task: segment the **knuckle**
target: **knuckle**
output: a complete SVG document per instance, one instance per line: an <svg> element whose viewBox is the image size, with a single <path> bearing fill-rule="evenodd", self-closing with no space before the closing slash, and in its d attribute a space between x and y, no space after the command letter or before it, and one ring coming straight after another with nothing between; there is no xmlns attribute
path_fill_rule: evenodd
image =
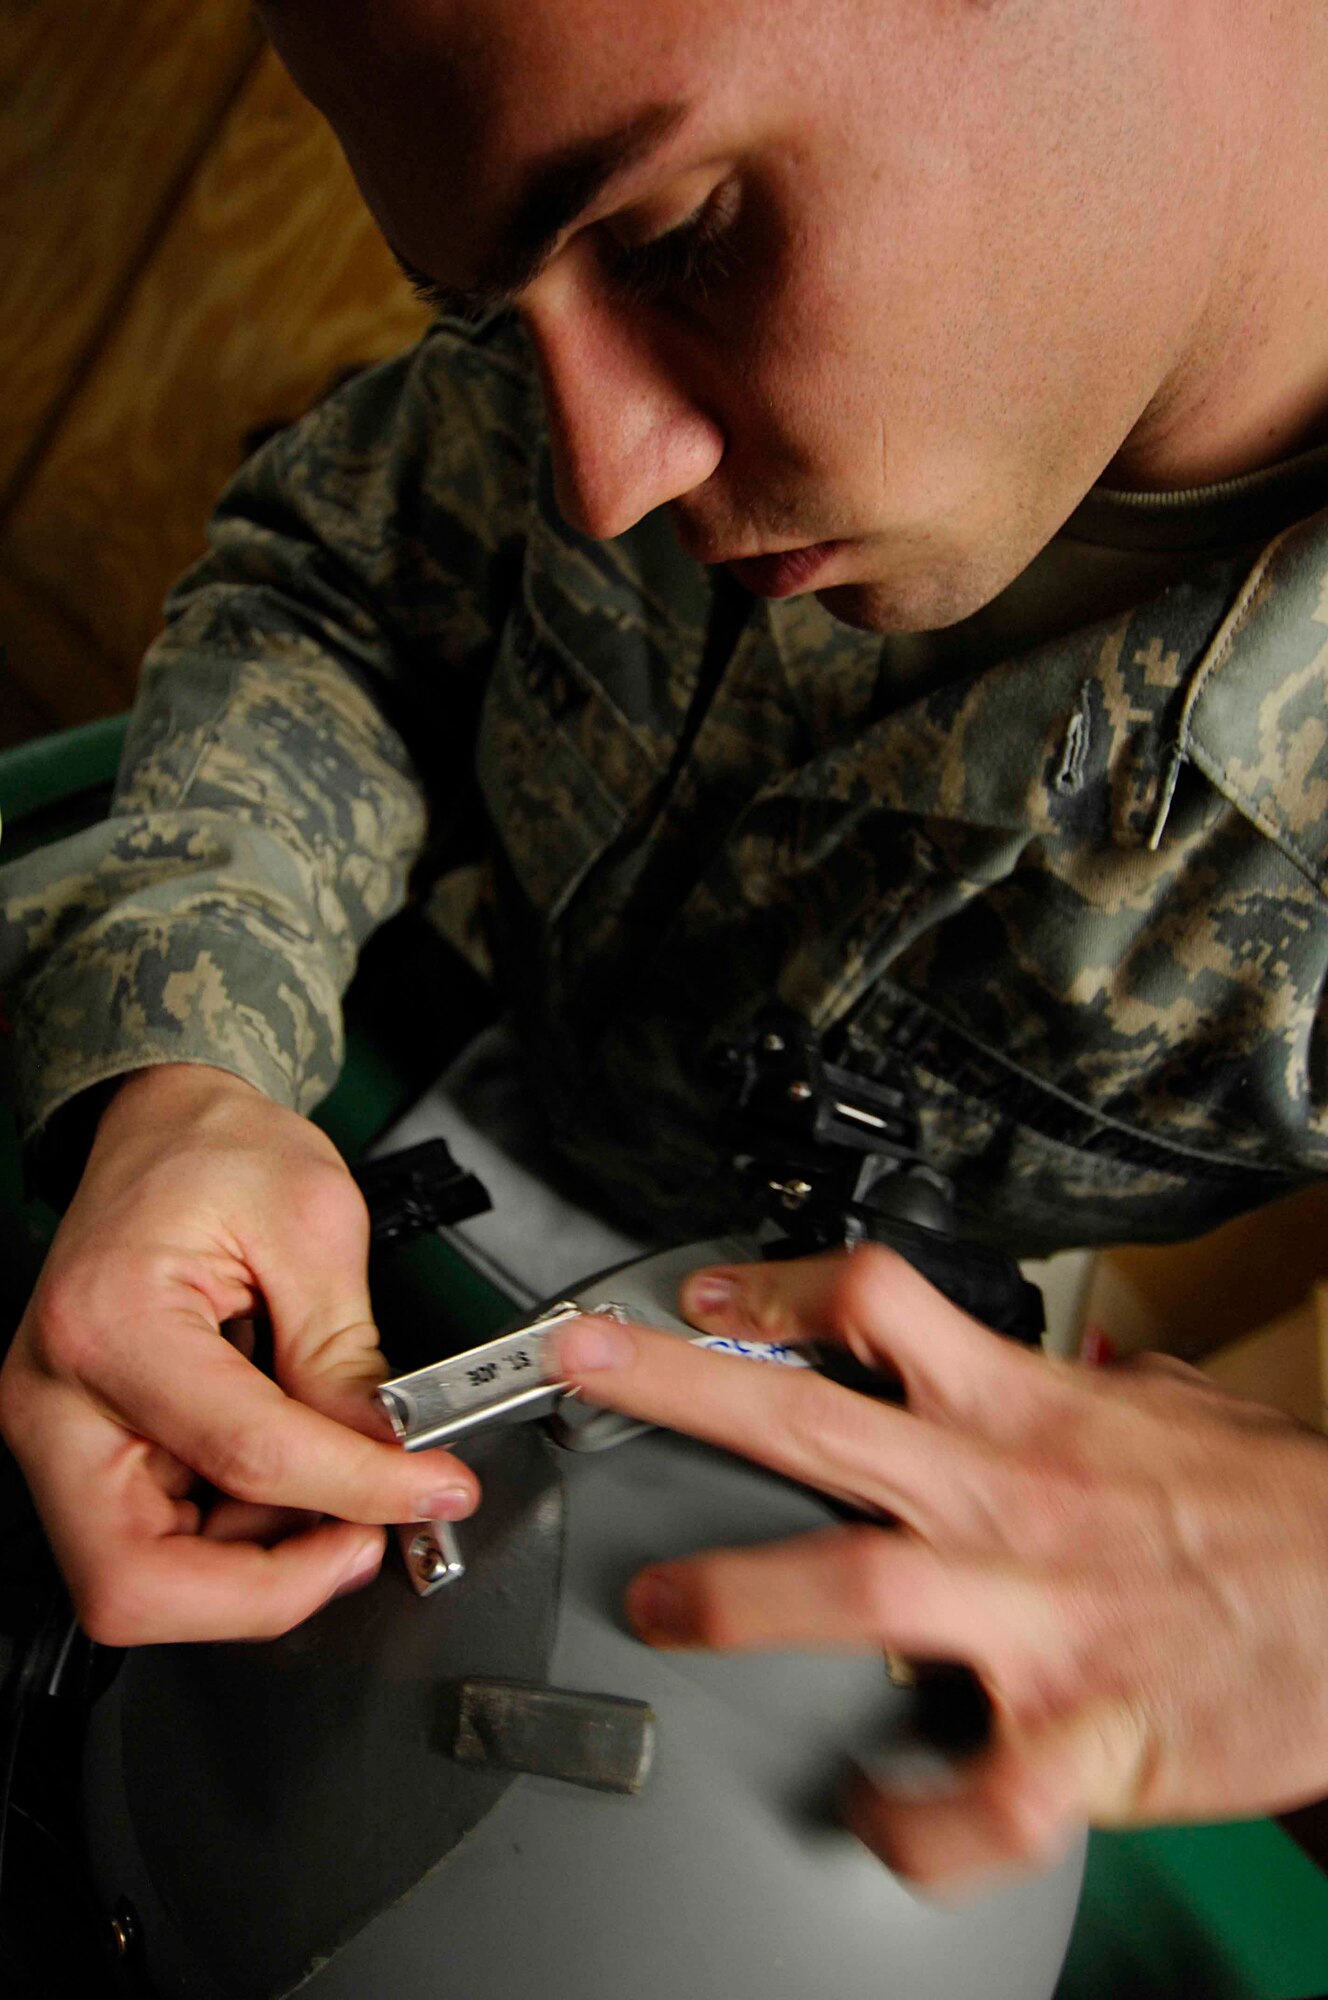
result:
<svg viewBox="0 0 1328 2000"><path fill-rule="evenodd" d="M90 1364L98 1344L96 1320L87 1284L76 1267L46 1273L35 1297L31 1317L33 1349L41 1362L55 1373L81 1376Z"/></svg>
<svg viewBox="0 0 1328 2000"><path fill-rule="evenodd" d="M863 1243L841 1260L832 1285L829 1304L833 1316L842 1324L851 1325L880 1312L883 1303L912 1269L901 1254L888 1246L876 1243Z"/></svg>
<svg viewBox="0 0 1328 2000"><path fill-rule="evenodd" d="M786 1267L773 1263L739 1266L728 1274L733 1291L725 1315L759 1338L780 1338L789 1330L794 1316L786 1291Z"/></svg>
<svg viewBox="0 0 1328 2000"><path fill-rule="evenodd" d="M844 1392L818 1374L799 1371L785 1375L782 1371L771 1385L783 1407L776 1414L796 1452L806 1461L821 1466L840 1457L847 1413L844 1401Z"/></svg>
<svg viewBox="0 0 1328 2000"><path fill-rule="evenodd" d="M35 1293L30 1311L31 1349L40 1366L53 1374L81 1380L92 1378L115 1330L140 1319L146 1304L157 1302L179 1286L179 1266L167 1250L145 1250L129 1245L102 1242L82 1248L77 1254L49 1262Z"/></svg>
<svg viewBox="0 0 1328 2000"><path fill-rule="evenodd" d="M1043 1791L1019 1777L1007 1775L988 1784L985 1803L993 1837L1001 1853L1013 1862L1031 1865L1042 1861L1054 1847L1060 1830L1061 1817Z"/></svg>
<svg viewBox="0 0 1328 2000"><path fill-rule="evenodd" d="M206 1463L200 1469L206 1478L228 1495L241 1501L260 1502L275 1500L279 1495L285 1456L280 1441L266 1428L247 1423L223 1429L210 1439L205 1453Z"/></svg>
<svg viewBox="0 0 1328 2000"><path fill-rule="evenodd" d="M1112 1365L1119 1377L1170 1379L1209 1387L1208 1380L1196 1367L1179 1357L1156 1351L1143 1351L1123 1356Z"/></svg>
<svg viewBox="0 0 1328 2000"><path fill-rule="evenodd" d="M5 1363L0 1369L0 1436L15 1454L27 1425L30 1391L24 1382L12 1350Z"/></svg>
<svg viewBox="0 0 1328 2000"><path fill-rule="evenodd" d="M338 1159L307 1166L285 1200L290 1228L300 1239L322 1245L355 1248L362 1243L367 1247L369 1232L368 1208L352 1176Z"/></svg>
<svg viewBox="0 0 1328 2000"><path fill-rule="evenodd" d="M166 1635L154 1629L150 1606L134 1587L131 1574L122 1574L87 1583L73 1590L74 1604L82 1629L94 1643L110 1649L121 1650L160 1640Z"/></svg>

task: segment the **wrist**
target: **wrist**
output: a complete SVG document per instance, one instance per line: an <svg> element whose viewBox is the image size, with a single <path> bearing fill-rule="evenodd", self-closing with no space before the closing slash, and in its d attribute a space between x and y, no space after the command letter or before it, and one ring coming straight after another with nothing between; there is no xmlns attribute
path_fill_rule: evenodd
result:
<svg viewBox="0 0 1328 2000"><path fill-rule="evenodd" d="M235 1073L203 1064L181 1063L156 1065L131 1072L115 1080L98 1113L92 1144L93 1153L118 1145L124 1139L150 1138L154 1143L175 1128L183 1127L194 1133L211 1124L223 1125L237 1116L257 1114L274 1109L269 1097Z"/></svg>
<svg viewBox="0 0 1328 2000"><path fill-rule="evenodd" d="M175 1105L199 1106L211 1102L268 1100L258 1088L236 1073L207 1064L186 1062L159 1064L133 1070L108 1082L99 1117L99 1127L113 1117L130 1113L136 1117L149 1108L157 1114Z"/></svg>
<svg viewBox="0 0 1328 2000"><path fill-rule="evenodd" d="M113 1078L65 1108L72 1120L56 1138L61 1148L60 1164L66 1177L66 1203L98 1169L138 1171L149 1162L177 1149L181 1138L191 1142L234 1123L236 1112L272 1107L262 1093L233 1073L200 1064L158 1064Z"/></svg>

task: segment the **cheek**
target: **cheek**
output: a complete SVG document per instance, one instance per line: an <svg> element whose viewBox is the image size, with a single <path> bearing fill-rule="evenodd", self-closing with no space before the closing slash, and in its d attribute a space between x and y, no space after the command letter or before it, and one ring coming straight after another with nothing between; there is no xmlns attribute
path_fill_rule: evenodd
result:
<svg viewBox="0 0 1328 2000"><path fill-rule="evenodd" d="M985 384L966 326L964 305L927 276L904 272L900 257L874 244L871 232L844 218L832 229L806 230L785 245L757 281L744 283L741 303L726 301L722 347L733 444L741 444L743 459L785 479L825 481L878 512L888 491L892 511L930 519L971 489L983 455Z"/></svg>
<svg viewBox="0 0 1328 2000"><path fill-rule="evenodd" d="M842 535L872 544L867 571L890 577L891 599L829 605L848 622L896 630L945 624L978 608L1029 562L1097 475L1084 418L1048 366L1046 315L1029 292L1038 274L1008 271L989 243L981 255L969 240L984 233L990 217L931 213L923 201L907 212L902 197L892 205L893 228L885 233L877 216L850 213L842 203L833 223L808 225L723 304L714 349L723 367L729 489L758 517L816 537Z"/></svg>
<svg viewBox="0 0 1328 2000"><path fill-rule="evenodd" d="M819 287L812 272L803 271L780 285L766 284L744 309L739 337L723 342L722 358L731 450L751 474L789 484L879 485L879 467L871 462L878 452L884 404L879 393L878 332L872 311L839 290Z"/></svg>

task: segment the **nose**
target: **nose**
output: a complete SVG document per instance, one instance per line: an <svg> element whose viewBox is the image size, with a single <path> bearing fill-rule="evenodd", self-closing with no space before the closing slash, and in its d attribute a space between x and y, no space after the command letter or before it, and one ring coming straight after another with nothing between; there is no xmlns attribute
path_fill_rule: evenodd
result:
<svg viewBox="0 0 1328 2000"><path fill-rule="evenodd" d="M556 499L565 519L577 531L596 539L618 536L651 511L692 491L712 475L723 455L724 439L718 424L695 403L671 358L651 336L647 318L633 319L631 307L569 277L555 287L552 271L528 295L524 314L535 345L550 429Z"/></svg>

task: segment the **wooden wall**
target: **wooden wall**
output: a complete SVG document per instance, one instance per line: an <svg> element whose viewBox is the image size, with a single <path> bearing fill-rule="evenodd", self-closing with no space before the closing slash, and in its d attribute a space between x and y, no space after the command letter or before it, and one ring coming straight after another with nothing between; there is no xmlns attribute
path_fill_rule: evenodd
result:
<svg viewBox="0 0 1328 2000"><path fill-rule="evenodd" d="M243 457L251 433L301 414L342 373L405 347L426 322L367 215L331 136L267 50L245 0L0 0L0 744L125 707L166 588L199 549L210 502Z"/></svg>

